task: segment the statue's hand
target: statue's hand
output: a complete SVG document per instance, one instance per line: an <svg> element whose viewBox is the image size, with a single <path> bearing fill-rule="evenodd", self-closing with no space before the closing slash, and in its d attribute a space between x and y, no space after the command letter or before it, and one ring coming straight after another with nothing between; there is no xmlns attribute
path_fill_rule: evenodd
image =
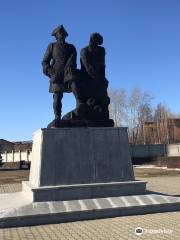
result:
<svg viewBox="0 0 180 240"><path fill-rule="evenodd" d="M72 75L72 68L71 67L67 67L65 70L65 75L67 76Z"/></svg>
<svg viewBox="0 0 180 240"><path fill-rule="evenodd" d="M88 74L93 78L97 77L96 76L96 74L92 66L89 66L88 69Z"/></svg>
<svg viewBox="0 0 180 240"><path fill-rule="evenodd" d="M48 71L49 76L53 76L55 73L54 69L53 68L49 68Z"/></svg>

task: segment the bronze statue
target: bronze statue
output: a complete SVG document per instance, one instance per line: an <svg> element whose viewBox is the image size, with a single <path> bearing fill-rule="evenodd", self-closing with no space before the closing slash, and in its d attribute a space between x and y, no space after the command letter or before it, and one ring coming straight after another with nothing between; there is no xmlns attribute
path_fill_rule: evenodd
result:
<svg viewBox="0 0 180 240"><path fill-rule="evenodd" d="M80 58L81 66L79 77L77 77L76 81L73 81L71 87L72 87L72 91L76 99L76 109L71 112L63 117L64 120L73 119L88 121L90 121L97 124L97 122L103 122L103 124L109 120L109 115L108 106L110 102L107 92L108 82L105 76L105 51L104 47L99 46L103 43L103 37L98 33L93 33L90 37L89 45L81 50Z"/></svg>
<svg viewBox="0 0 180 240"><path fill-rule="evenodd" d="M87 126L98 127L106 127L114 126L113 120L109 119L109 115L108 106L110 102L107 92L108 82L105 76L105 49L101 46L103 42L103 37L98 33L93 33L90 37L89 45L81 50L80 59L81 65L81 69L76 69L76 50L74 46L65 42L65 39L68 35L62 24L53 31L52 35L56 37L56 42L49 44L42 63L43 67L43 72L50 77L50 90L53 94L54 103L53 103L55 118L48 126L49 128L56 127L83 127ZM76 108L62 117L61 120L61 110L62 106L61 101L63 96L63 92L70 92L72 91L76 99Z"/></svg>
<svg viewBox="0 0 180 240"><path fill-rule="evenodd" d="M57 121L61 119L61 111L62 105L61 101L63 96L63 92L71 92L71 85L70 80L73 74L73 72L76 68L76 51L75 47L71 44L70 44L64 41L68 35L68 34L64 28L63 25L59 26L53 30L52 35L56 38L56 42L50 43L48 46L46 51L42 62L43 70L44 74L50 77L50 86L49 91L54 94L53 95L53 107L55 116L55 120L57 120Z"/></svg>
<svg viewBox="0 0 180 240"><path fill-rule="evenodd" d="M95 113L98 111L99 113L97 116L98 120L100 118L104 120L109 119L109 115L108 106L110 102L107 92L108 82L106 78L105 77L105 50L103 46L99 46L103 44L103 37L98 33L93 33L90 37L89 45L81 50L80 58L81 64L81 69L84 79L85 77L88 81L89 91L89 97L95 101L90 100L88 104L92 106Z"/></svg>
<svg viewBox="0 0 180 240"><path fill-rule="evenodd" d="M81 62L81 69L83 73L87 74L90 78L95 79L101 81L101 80L104 81L105 77L105 51L104 47L100 46L103 42L103 37L98 33L92 33L90 37L89 45L81 50L80 58Z"/></svg>

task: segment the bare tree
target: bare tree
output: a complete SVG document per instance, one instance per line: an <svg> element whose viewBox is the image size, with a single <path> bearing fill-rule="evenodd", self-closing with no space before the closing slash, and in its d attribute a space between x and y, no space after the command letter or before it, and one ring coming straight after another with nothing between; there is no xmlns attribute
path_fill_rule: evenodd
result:
<svg viewBox="0 0 180 240"><path fill-rule="evenodd" d="M140 143L146 144L146 132L144 128L144 124L147 122L153 121L153 111L152 107L150 103L151 99L150 98L147 102L143 103L142 104L139 109L139 126L140 130L139 131L140 135L139 133L139 139L138 139Z"/></svg>
<svg viewBox="0 0 180 240"><path fill-rule="evenodd" d="M111 102L109 110L110 110L110 116L113 120L114 118L115 126L121 126L123 125L128 126L129 140L132 144L143 143L145 143L145 136L143 126L144 128L144 122L149 120L152 119L152 110L151 103L152 97L149 93L145 92L138 88L134 88L131 93L129 97L128 98L124 89L112 89L109 91L109 95L111 98Z"/></svg>
<svg viewBox="0 0 180 240"><path fill-rule="evenodd" d="M111 99L110 108L109 107L110 112L110 116L113 120L114 118L115 126L120 126L124 125L125 120L126 108L127 104L126 93L124 89L110 89L109 91L109 95Z"/></svg>
<svg viewBox="0 0 180 240"><path fill-rule="evenodd" d="M143 91L139 88L134 88L128 97L124 89L112 89L109 91L109 95L111 98L111 103L109 108L110 112L110 116L114 121L116 126L128 126L129 143L134 144L161 143L168 143L173 142L172 128L174 128L173 119L171 119L171 124L169 121L170 118L180 118L180 113L179 115L171 112L167 105L163 103L159 103L155 109L152 108L152 101L153 97L150 93Z"/></svg>
<svg viewBox="0 0 180 240"><path fill-rule="evenodd" d="M165 103L159 103L156 108L155 111L154 115L154 119L156 123L157 128L158 142L159 143L169 143L169 135L168 122L168 118L173 115L172 114L170 110Z"/></svg>
<svg viewBox="0 0 180 240"><path fill-rule="evenodd" d="M149 93L145 92L138 88L134 88L129 98L128 105L128 118L129 134L130 142L133 144L142 143L140 144L145 143L144 126L144 122L149 120L152 119L152 111L151 102L153 97Z"/></svg>

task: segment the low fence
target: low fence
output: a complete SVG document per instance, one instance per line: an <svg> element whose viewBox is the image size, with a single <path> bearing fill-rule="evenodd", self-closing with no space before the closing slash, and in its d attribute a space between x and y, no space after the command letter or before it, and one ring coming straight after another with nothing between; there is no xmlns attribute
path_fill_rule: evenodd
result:
<svg viewBox="0 0 180 240"><path fill-rule="evenodd" d="M180 156L180 144L155 144L153 145L130 145L130 149L131 157L136 158L156 157L160 157L167 156L167 157Z"/></svg>
<svg viewBox="0 0 180 240"><path fill-rule="evenodd" d="M130 150L133 164L137 165L146 164L152 164L158 166L164 166L170 168L180 168L180 144L158 144L156 145L138 145L130 146Z"/></svg>
<svg viewBox="0 0 180 240"><path fill-rule="evenodd" d="M2 153L1 154L2 159L2 163L14 162L27 161L31 161L32 152L29 150L25 150L27 151L16 151L8 152L6 151Z"/></svg>
<svg viewBox="0 0 180 240"><path fill-rule="evenodd" d="M158 144L156 145L130 145L130 149L131 157L135 158L140 157L138 158L154 157L158 157L165 156L166 154L166 145L162 144Z"/></svg>
<svg viewBox="0 0 180 240"><path fill-rule="evenodd" d="M167 146L166 144L166 148L167 156L171 156L169 157L174 156L180 156L180 144L168 144Z"/></svg>

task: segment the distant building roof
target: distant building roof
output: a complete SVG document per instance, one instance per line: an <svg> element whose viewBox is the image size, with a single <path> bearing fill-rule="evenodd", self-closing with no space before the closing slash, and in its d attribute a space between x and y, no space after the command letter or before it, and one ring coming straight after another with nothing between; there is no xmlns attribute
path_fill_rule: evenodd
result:
<svg viewBox="0 0 180 240"><path fill-rule="evenodd" d="M0 139L0 145L4 145L9 144L14 145L14 143L6 140L4 139Z"/></svg>
<svg viewBox="0 0 180 240"><path fill-rule="evenodd" d="M31 150L32 148L32 141L19 141L11 142L4 139L0 139L0 151L2 152L6 151L10 151L14 150L15 151L20 151L18 150L22 151Z"/></svg>
<svg viewBox="0 0 180 240"><path fill-rule="evenodd" d="M12 143L17 144L32 144L32 140L28 140L30 141L15 141Z"/></svg>

